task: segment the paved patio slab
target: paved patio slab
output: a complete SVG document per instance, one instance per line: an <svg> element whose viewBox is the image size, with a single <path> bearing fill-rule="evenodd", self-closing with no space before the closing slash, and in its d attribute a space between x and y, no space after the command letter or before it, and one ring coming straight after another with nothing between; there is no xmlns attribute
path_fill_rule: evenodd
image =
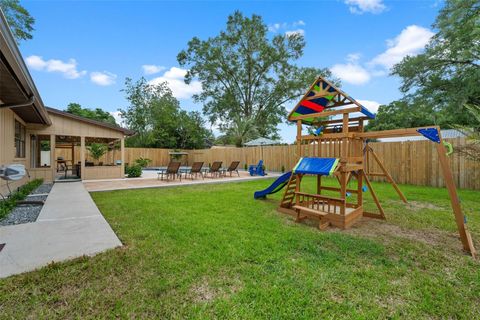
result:
<svg viewBox="0 0 480 320"><path fill-rule="evenodd" d="M185 178L167 181L158 180L156 177L157 175L155 171L146 172L144 171L141 178L110 179L106 180L88 180L83 182L86 189L90 192L120 190L131 189L152 188L167 187L200 184L204 184L236 182L275 178L276 178L282 174L276 173L270 173L266 176L250 176L248 172L243 171L239 171L240 177L235 174L231 177L228 175L225 177L217 178L219 177L213 178L207 177L203 179L199 177L195 179Z"/></svg>
<svg viewBox="0 0 480 320"><path fill-rule="evenodd" d="M81 182L74 182L70 183L56 183L50 193L36 222L25 224L0 227L0 243L7 243L0 253L0 278L33 270L53 262L57 262L86 255L92 255L122 245L120 241L104 218Z"/></svg>

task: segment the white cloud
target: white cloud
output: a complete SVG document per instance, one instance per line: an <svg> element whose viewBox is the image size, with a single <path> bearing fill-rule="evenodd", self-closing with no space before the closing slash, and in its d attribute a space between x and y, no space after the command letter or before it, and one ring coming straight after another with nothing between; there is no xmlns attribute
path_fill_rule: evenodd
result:
<svg viewBox="0 0 480 320"><path fill-rule="evenodd" d="M268 30L273 33L281 32L285 31L285 36L290 36L296 34L305 35L305 30L299 27L302 27L306 25L306 24L303 20L299 20L292 23L286 23L288 22L270 24L268 27Z"/></svg>
<svg viewBox="0 0 480 320"><path fill-rule="evenodd" d="M357 100L360 104L367 108L369 111L373 113L377 113L378 111L379 106L381 105L380 103L376 101L366 100Z"/></svg>
<svg viewBox="0 0 480 320"><path fill-rule="evenodd" d="M337 64L333 65L330 69L333 75L341 79L342 81L356 85L361 85L367 83L371 77L368 71L360 65L355 61L351 61L345 64Z"/></svg>
<svg viewBox="0 0 480 320"><path fill-rule="evenodd" d="M29 67L35 70L41 71L61 73L65 78L70 79L75 79L84 76L87 72L84 70L81 71L77 70L77 63L75 59L70 59L66 62L56 59L45 60L40 56L32 55L26 58L26 62Z"/></svg>
<svg viewBox="0 0 480 320"><path fill-rule="evenodd" d="M121 116L120 111L111 111L113 112L109 112L114 118L117 124L118 124L123 127L125 123L124 122L123 118Z"/></svg>
<svg viewBox="0 0 480 320"><path fill-rule="evenodd" d="M288 36L297 35L297 34L301 35L305 35L305 31L302 29L297 29L295 30L290 30L285 32L285 35Z"/></svg>
<svg viewBox="0 0 480 320"><path fill-rule="evenodd" d="M299 20L297 21L292 24L292 26L296 27L297 26L305 26L306 24L303 20Z"/></svg>
<svg viewBox="0 0 480 320"><path fill-rule="evenodd" d="M350 12L356 14L362 14L366 12L377 14L383 12L386 8L382 0L345 0L345 5L346 3L349 7Z"/></svg>
<svg viewBox="0 0 480 320"><path fill-rule="evenodd" d="M389 69L395 64L401 61L405 57L409 55L412 56L421 52L425 47L434 33L428 29L415 25L411 25L402 30L400 34L393 39L387 40L388 49L384 52L373 59L370 63L372 66L379 65Z"/></svg>
<svg viewBox="0 0 480 320"><path fill-rule="evenodd" d="M202 90L202 86L200 82L196 80L191 81L191 83L187 85L184 81L184 78L187 72L187 70L175 67L172 67L161 76L153 79L148 83L154 84L158 84L166 81L173 94L176 98L181 99L186 99L191 98L192 95L200 93Z"/></svg>
<svg viewBox="0 0 480 320"><path fill-rule="evenodd" d="M94 83L101 86L108 86L114 84L118 75L111 73L107 71L100 72L96 71L98 72L91 72L90 75L90 80Z"/></svg>
<svg viewBox="0 0 480 320"><path fill-rule="evenodd" d="M166 69L164 66L154 65L142 65L142 67L144 74L149 75L158 73Z"/></svg>
<svg viewBox="0 0 480 320"><path fill-rule="evenodd" d="M286 28L286 23L280 24L282 23L275 23L273 24L272 24L268 26L268 30L271 32L277 32L282 28Z"/></svg>

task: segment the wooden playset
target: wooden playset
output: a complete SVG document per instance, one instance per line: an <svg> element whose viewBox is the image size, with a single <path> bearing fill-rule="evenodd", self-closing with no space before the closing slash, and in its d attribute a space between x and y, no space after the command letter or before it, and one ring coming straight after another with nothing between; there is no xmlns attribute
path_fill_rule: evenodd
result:
<svg viewBox="0 0 480 320"><path fill-rule="evenodd" d="M358 102L328 81L319 76L289 115L288 120L297 123L296 151L299 162L292 172L284 177L286 188L278 211L294 215L298 221L308 218L318 219L320 230L332 225L344 229L352 226L362 217L385 219L384 211L369 178L373 176L383 176L390 182L402 200L408 202L374 150L368 145L368 139L419 135L423 135L435 143L458 230L464 250L475 256L475 249L470 235L465 223L453 178L449 165L444 144L438 126L369 132L364 131L365 120L373 119L374 115ZM316 193L302 192L302 178L306 175L316 175ZM364 192L370 192L379 212L369 212L364 209ZM331 174L338 180L339 186L333 187L322 184L322 176ZM382 172L368 172L368 161L376 161ZM310 126L311 133L303 135L303 126ZM338 196L327 196L324 191L338 192ZM355 187L350 187L351 181L356 181Z"/></svg>

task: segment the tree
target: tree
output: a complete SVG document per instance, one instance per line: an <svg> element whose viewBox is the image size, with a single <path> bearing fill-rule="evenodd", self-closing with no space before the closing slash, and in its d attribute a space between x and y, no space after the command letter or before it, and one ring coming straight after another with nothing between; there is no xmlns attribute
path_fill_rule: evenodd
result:
<svg viewBox="0 0 480 320"><path fill-rule="evenodd" d="M231 139L232 143L238 147L242 147L244 143L254 139L259 136L257 127L255 122L253 118L244 118L236 116L231 123L231 124L227 129L226 133Z"/></svg>
<svg viewBox="0 0 480 320"><path fill-rule="evenodd" d="M464 104L480 105L480 99L480 42L480 2L476 0L465 0L461 1L449 0L439 14L433 26L438 32L432 38L426 48L424 53L413 57L407 56L398 64L394 66L392 73L402 78L401 92L410 93L405 98L412 103L435 106L435 110L440 113L444 123L455 124L472 124L473 119L465 109Z"/></svg>
<svg viewBox="0 0 480 320"><path fill-rule="evenodd" d="M370 131L388 130L392 129L426 126L443 123L443 120L440 114L435 112L433 106L426 104L412 104L405 100L400 100L398 101L394 101L387 105L381 105L379 108L375 119L369 120L365 130Z"/></svg>
<svg viewBox="0 0 480 320"><path fill-rule="evenodd" d="M456 128L463 132L466 136L467 140L465 144L455 148L455 151L464 155L469 159L476 161L480 161L480 105L465 105L466 108L469 114L472 118L473 125L465 126L456 126Z"/></svg>
<svg viewBox="0 0 480 320"><path fill-rule="evenodd" d="M122 116L125 120L126 125L137 133L135 136L128 138L126 142L127 146L142 147L187 148L204 148L212 138L212 134L204 125L204 120L198 112L188 112L181 110L179 102L173 95L171 90L165 82L155 85L148 83L144 77L135 82L129 78L126 79L124 92L126 93L126 98L130 103L126 110L120 110Z"/></svg>
<svg viewBox="0 0 480 320"><path fill-rule="evenodd" d="M195 37L188 42L188 48L178 54L177 59L180 65L189 69L185 78L185 83L189 83L196 77L202 82L202 93L193 96L194 101L204 103L203 111L208 116L211 123L217 124L222 132L228 133L237 118L252 119L258 131L258 135L277 137L277 125L286 118L285 104L303 94L306 88L319 75L331 77L329 69L302 68L292 63L302 56L305 40L302 34L276 35L269 39L267 27L260 16L244 17L241 12L237 11L228 17L226 30L214 37L204 40Z"/></svg>
<svg viewBox="0 0 480 320"><path fill-rule="evenodd" d="M99 108L94 109L84 108L78 103L69 103L67 107L66 112L87 118L107 123L117 125L114 117L110 113Z"/></svg>
<svg viewBox="0 0 480 320"><path fill-rule="evenodd" d="M33 27L35 20L24 7L20 4L18 0L0 0L0 7L5 15L7 22L10 27L18 45L21 40L27 40L33 37L31 33L34 29Z"/></svg>

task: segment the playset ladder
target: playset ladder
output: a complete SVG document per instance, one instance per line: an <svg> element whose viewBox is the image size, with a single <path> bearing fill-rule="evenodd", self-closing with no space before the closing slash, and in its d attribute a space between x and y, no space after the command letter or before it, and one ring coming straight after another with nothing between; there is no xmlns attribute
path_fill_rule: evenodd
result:
<svg viewBox="0 0 480 320"><path fill-rule="evenodd" d="M289 180L283 197L280 206L284 208L291 208L293 201L295 198L295 192L297 185L297 175L296 175L292 173L292 174Z"/></svg>

